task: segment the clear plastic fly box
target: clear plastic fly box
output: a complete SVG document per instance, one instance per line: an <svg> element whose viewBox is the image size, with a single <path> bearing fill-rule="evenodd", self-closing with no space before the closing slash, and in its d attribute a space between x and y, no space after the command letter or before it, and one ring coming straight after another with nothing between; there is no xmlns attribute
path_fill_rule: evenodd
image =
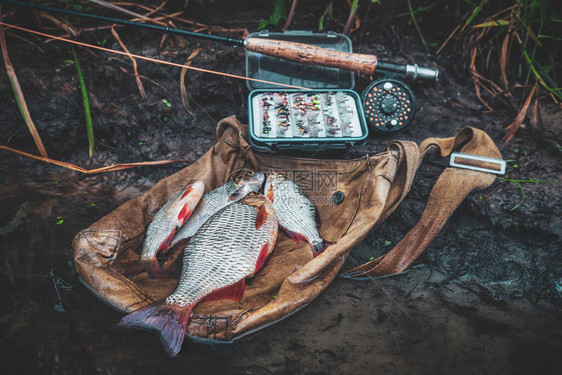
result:
<svg viewBox="0 0 562 375"><path fill-rule="evenodd" d="M368 134L360 98L358 94L352 90L355 83L353 72L327 67L298 63L246 50L246 76L256 80L248 80L247 85L250 90L248 102L250 143L259 151L269 150L274 151L289 150L310 151L347 148L364 144ZM266 31L250 34L247 38L259 38L279 40L308 44L340 52L352 53L351 41L347 36L331 32L327 33L297 32L271 33ZM289 88L268 83L273 82L301 88Z"/></svg>

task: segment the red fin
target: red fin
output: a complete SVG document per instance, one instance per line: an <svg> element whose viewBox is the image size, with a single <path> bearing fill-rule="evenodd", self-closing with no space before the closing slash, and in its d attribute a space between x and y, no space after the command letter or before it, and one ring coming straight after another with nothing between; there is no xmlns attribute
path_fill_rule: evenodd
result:
<svg viewBox="0 0 562 375"><path fill-rule="evenodd" d="M262 248L258 258L254 272L255 273L259 271L263 266L267 260L269 247L269 243L266 243Z"/></svg>
<svg viewBox="0 0 562 375"><path fill-rule="evenodd" d="M232 193L229 197L228 199L230 202L235 201L237 201L245 197L250 191L248 185L243 185Z"/></svg>
<svg viewBox="0 0 562 375"><path fill-rule="evenodd" d="M215 291L205 297L203 301L207 302L219 300L224 299L230 299L235 301L239 301L242 297L244 293L245 287L245 278L236 283L221 289Z"/></svg>
<svg viewBox="0 0 562 375"><path fill-rule="evenodd" d="M273 203L274 201L273 189L273 185L271 183L270 186L266 194L266 198L268 199L270 203Z"/></svg>
<svg viewBox="0 0 562 375"><path fill-rule="evenodd" d="M265 204L261 206L258 212L255 223L255 229L259 229L266 221L269 215L265 206Z"/></svg>
<svg viewBox="0 0 562 375"><path fill-rule="evenodd" d="M192 185L191 187L190 185L184 192L180 198L180 199L184 199L188 194L190 194L193 189Z"/></svg>
<svg viewBox="0 0 562 375"><path fill-rule="evenodd" d="M176 304L166 304L163 300L137 310L125 316L117 325L121 327L134 327L158 331L166 350L171 356L175 356L180 350L184 339L193 305L184 306L180 306Z"/></svg>
<svg viewBox="0 0 562 375"><path fill-rule="evenodd" d="M174 237L177 230L177 228L171 232L161 244L159 248L158 247L158 252L161 251L165 252L168 250L172 243Z"/></svg>
<svg viewBox="0 0 562 375"><path fill-rule="evenodd" d="M126 268L123 275L127 277L135 276L141 273L146 271L150 276L157 277L161 277L163 273L160 266L156 258L151 260L146 260L130 261L126 263Z"/></svg>
<svg viewBox="0 0 562 375"><path fill-rule="evenodd" d="M189 218L193 211L188 205L189 204L185 204L180 211L178 215L178 222L179 220L182 224Z"/></svg>
<svg viewBox="0 0 562 375"><path fill-rule="evenodd" d="M335 243L336 242L334 242L323 241L315 245L314 244L310 244L312 250L313 256L314 257L318 256L320 254L329 246Z"/></svg>
<svg viewBox="0 0 562 375"><path fill-rule="evenodd" d="M308 241L306 237L302 234L295 232L289 230L285 228L283 228L287 234L293 241L297 242Z"/></svg>

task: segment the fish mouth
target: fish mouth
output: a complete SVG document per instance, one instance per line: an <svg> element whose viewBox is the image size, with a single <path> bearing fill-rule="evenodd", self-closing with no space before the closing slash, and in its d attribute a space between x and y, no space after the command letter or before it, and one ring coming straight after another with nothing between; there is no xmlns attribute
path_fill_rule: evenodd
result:
<svg viewBox="0 0 562 375"><path fill-rule="evenodd" d="M281 183L287 179L284 175L279 172L273 171L269 173L267 179L268 182L274 185Z"/></svg>
<svg viewBox="0 0 562 375"><path fill-rule="evenodd" d="M248 170L241 175L235 178L234 181L237 186L240 187L245 184L250 185L253 191L260 191L261 187L265 181L265 174L261 172L256 172Z"/></svg>

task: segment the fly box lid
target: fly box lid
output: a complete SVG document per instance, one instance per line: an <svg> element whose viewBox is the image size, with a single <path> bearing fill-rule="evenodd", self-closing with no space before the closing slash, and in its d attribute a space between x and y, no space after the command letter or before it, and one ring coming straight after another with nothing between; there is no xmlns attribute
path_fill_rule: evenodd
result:
<svg viewBox="0 0 562 375"><path fill-rule="evenodd" d="M250 142L258 150L293 150L308 151L347 148L364 144L368 132L359 95L352 90L355 84L355 78L353 72L340 69L294 62L246 50L246 76L254 80L247 80L247 85L250 90L248 105ZM352 53L352 44L347 36L333 32L325 33L315 33L308 31L295 31L276 33L263 31L250 34L247 38L257 38L288 41L312 45L340 52ZM268 82L299 87L304 89L285 88Z"/></svg>

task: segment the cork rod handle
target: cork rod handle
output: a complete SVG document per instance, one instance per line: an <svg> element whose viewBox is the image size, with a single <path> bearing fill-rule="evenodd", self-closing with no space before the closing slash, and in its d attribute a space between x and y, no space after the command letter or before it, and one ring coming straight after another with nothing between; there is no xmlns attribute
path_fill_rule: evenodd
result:
<svg viewBox="0 0 562 375"><path fill-rule="evenodd" d="M301 43L265 39L261 38L250 38L245 40L245 46L248 51L255 52L284 59L312 65L319 65L338 68L348 70L369 76L374 75L377 63L377 57L373 55L357 54L333 51L326 49Z"/></svg>

